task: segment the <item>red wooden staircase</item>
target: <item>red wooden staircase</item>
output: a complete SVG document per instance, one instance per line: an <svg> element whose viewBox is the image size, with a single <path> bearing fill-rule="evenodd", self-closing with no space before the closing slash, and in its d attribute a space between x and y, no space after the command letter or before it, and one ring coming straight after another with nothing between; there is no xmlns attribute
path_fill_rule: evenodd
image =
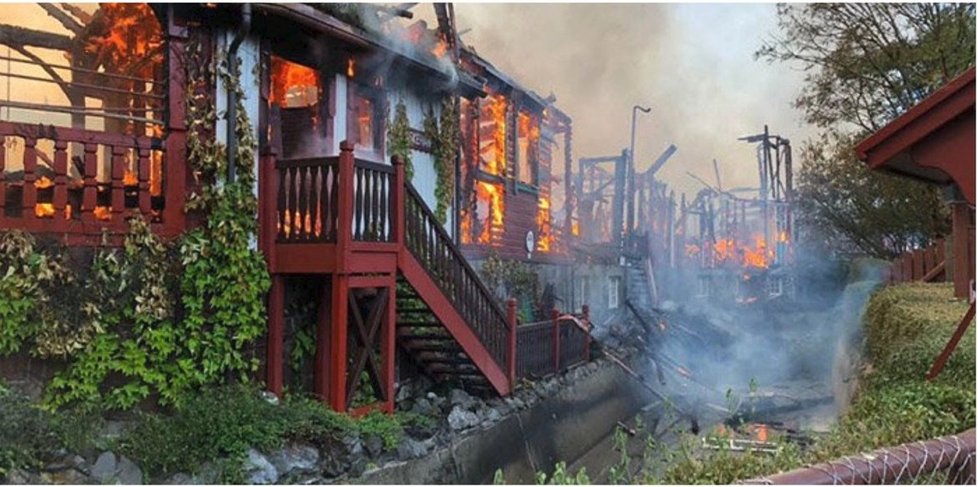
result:
<svg viewBox="0 0 978 487"><path fill-rule="evenodd" d="M405 177L403 165L395 158L391 166L354 159L352 145L343 143L340 157L277 161L274 154L264 154L260 177L260 246L266 256L273 283L269 299L269 324L266 369L269 390L280 395L283 384L284 310L287 275L313 275L322 276L316 340L315 391L336 410L393 409L395 347L400 347L427 373L437 379L457 381L470 388L509 394L515 381L515 305L507 315Z"/></svg>

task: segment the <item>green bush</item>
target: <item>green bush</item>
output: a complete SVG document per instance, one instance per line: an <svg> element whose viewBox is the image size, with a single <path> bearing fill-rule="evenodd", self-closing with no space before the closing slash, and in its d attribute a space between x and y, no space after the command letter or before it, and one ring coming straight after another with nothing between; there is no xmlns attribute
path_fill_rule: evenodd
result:
<svg viewBox="0 0 978 487"><path fill-rule="evenodd" d="M122 452L139 464L145 473L152 477L180 472L196 473L206 461L217 461L224 481L240 482L240 464L249 448L268 451L281 445L286 439L302 440L327 448L338 445L347 434L378 435L388 449L396 448L403 431L397 417L375 413L358 420L329 409L320 402L310 398L289 397L276 406L263 398L255 386L237 385L209 389L187 400L181 408L168 415L143 414L137 424L126 434L121 443Z"/></svg>
<svg viewBox="0 0 978 487"><path fill-rule="evenodd" d="M60 412L56 414L41 408L34 404L25 396L16 393L0 385L0 479L4 478L14 469L26 469L35 468L48 461L54 460L59 453L65 450L78 451L88 447L100 422L90 414L74 410Z"/></svg>

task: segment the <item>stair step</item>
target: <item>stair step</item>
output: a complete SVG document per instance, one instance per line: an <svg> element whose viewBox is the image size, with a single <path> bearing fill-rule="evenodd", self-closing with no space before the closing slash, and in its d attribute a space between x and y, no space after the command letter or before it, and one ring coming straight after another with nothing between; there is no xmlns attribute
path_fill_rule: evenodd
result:
<svg viewBox="0 0 978 487"><path fill-rule="evenodd" d="M428 308L408 308L398 307L396 311L399 313L431 313L431 310Z"/></svg>
<svg viewBox="0 0 978 487"><path fill-rule="evenodd" d="M440 327L443 325L437 321L398 321L396 326L403 327L433 328Z"/></svg>
<svg viewBox="0 0 978 487"><path fill-rule="evenodd" d="M403 340L422 340L445 341L454 341L451 336L446 334L444 335L421 334L413 333L401 333L401 330L398 330L397 338Z"/></svg>
<svg viewBox="0 0 978 487"><path fill-rule="evenodd" d="M429 370L434 373L439 373L457 376L467 376L482 377L475 365L467 364L454 364L432 363L425 367L426 370Z"/></svg>
<svg viewBox="0 0 978 487"><path fill-rule="evenodd" d="M409 342L404 345L413 352L423 353L424 352L433 352L456 353L463 352L463 350L452 342L452 344L440 345L422 344L418 345L414 345Z"/></svg>

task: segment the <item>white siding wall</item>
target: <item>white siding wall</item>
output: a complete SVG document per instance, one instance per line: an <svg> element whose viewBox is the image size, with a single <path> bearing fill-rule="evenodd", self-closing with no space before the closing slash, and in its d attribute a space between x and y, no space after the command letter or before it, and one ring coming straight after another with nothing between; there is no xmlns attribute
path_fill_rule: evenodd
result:
<svg viewBox="0 0 978 487"><path fill-rule="evenodd" d="M392 123L397 104L402 101L406 108L410 126L417 130L423 130L424 114L433 110L437 117L440 113L440 100L435 97L426 97L422 94L403 87L401 88L391 88L388 92L390 110L388 123ZM432 154L413 150L411 156L414 169L414 177L412 183L428 206L434 211L437 205L435 190L437 183L437 175L434 165L434 159ZM453 221L454 213L450 208L448 212L448 219L445 225L445 230L452 236L454 226Z"/></svg>
<svg viewBox="0 0 978 487"><path fill-rule="evenodd" d="M238 57L241 61L239 79L244 95L242 102L252 128L254 137L258 141L258 122L260 106L260 80L258 67L260 60L259 39L253 36L245 39L238 48ZM228 127L226 117L228 104L226 88L222 77L216 76L215 106L218 116L216 127L216 140L225 144L227 140ZM215 55L222 56L227 53L227 49L236 34L232 31L224 31L216 34L217 38ZM258 150L254 151L253 171L257 182L258 173ZM256 236L252 236L252 247L257 248ZM254 189L256 196L258 189L256 183Z"/></svg>

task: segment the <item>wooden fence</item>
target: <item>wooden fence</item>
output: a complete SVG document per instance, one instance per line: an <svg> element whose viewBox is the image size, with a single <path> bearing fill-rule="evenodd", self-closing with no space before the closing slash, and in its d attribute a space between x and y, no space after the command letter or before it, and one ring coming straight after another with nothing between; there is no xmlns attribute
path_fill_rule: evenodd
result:
<svg viewBox="0 0 978 487"><path fill-rule="evenodd" d="M918 281L927 282L942 282L947 280L945 248L945 240L938 239L928 247L908 252L895 259L892 263L884 277L884 281L891 283Z"/></svg>

